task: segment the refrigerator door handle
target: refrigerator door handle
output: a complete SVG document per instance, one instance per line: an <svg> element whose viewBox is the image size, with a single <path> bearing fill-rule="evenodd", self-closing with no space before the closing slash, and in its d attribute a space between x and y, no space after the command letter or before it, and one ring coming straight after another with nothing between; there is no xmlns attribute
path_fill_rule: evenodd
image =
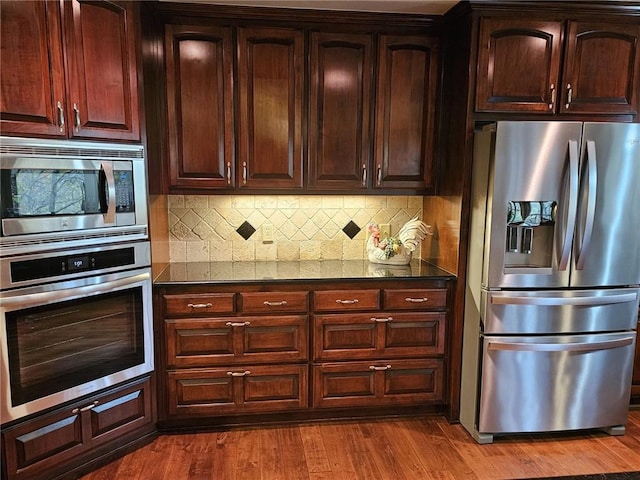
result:
<svg viewBox="0 0 640 480"><path fill-rule="evenodd" d="M531 343L507 342L488 341L488 350L495 350L522 351L545 352L560 352L593 351L617 348L631 345L634 340L634 336L619 339L601 342L595 342L591 343L587 342L571 343L547 343L543 344Z"/></svg>
<svg viewBox="0 0 640 480"><path fill-rule="evenodd" d="M589 247L591 242L595 217L595 208L597 188L597 174L596 153L595 142L591 140L586 142L587 146L587 152L588 186L587 209L584 231L580 245L576 245L577 256L576 263L576 269L581 271L584 267L585 259L589 250Z"/></svg>
<svg viewBox="0 0 640 480"><path fill-rule="evenodd" d="M637 293L624 293L626 294L601 296L569 297L571 298L561 297L541 297L519 296L491 296L491 304L508 305L524 305L547 306L592 306L614 304L630 302L635 302L637 298Z"/></svg>
<svg viewBox="0 0 640 480"><path fill-rule="evenodd" d="M569 140L569 193L566 223L563 242L561 248L561 253L558 268L560 270L566 270L568 265L569 257L571 250L572 238L575 227L579 186L579 165L578 142L575 140Z"/></svg>

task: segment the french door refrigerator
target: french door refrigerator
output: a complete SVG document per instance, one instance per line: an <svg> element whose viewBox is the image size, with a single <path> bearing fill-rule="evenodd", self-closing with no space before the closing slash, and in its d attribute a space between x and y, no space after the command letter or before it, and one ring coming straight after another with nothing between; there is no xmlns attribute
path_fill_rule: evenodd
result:
<svg viewBox="0 0 640 480"><path fill-rule="evenodd" d="M563 122L507 122L479 126L475 136L470 237L465 304L460 421L479 443L491 443L495 435L528 432L542 432L602 428L613 434L623 434L628 412L640 290L640 124Z"/></svg>

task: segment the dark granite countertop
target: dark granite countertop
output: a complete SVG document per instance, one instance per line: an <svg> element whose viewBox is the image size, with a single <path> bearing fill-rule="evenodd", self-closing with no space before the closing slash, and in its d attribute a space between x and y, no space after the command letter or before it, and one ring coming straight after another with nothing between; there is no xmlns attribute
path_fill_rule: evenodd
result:
<svg viewBox="0 0 640 480"><path fill-rule="evenodd" d="M154 285L195 284L217 284L261 282L267 281L272 282L331 280L384 278L407 279L421 278L435 280L453 280L456 276L425 261L413 260L409 265L399 266L374 264L366 260L309 260L305 261L206 262L169 263L155 278Z"/></svg>

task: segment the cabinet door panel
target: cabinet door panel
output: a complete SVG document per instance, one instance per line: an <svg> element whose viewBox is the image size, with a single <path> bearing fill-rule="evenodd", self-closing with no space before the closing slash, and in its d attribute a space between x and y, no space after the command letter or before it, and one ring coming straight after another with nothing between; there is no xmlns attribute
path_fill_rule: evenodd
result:
<svg viewBox="0 0 640 480"><path fill-rule="evenodd" d="M234 348L233 327L228 324L234 318L205 319L187 319L165 320L167 366L190 366L199 365L203 366L233 361L236 353Z"/></svg>
<svg viewBox="0 0 640 480"><path fill-rule="evenodd" d="M561 112L582 113L602 113L621 114L636 113L638 109L637 105L640 86L640 26L629 24L610 24L575 22L569 22L565 60Z"/></svg>
<svg viewBox="0 0 640 480"><path fill-rule="evenodd" d="M476 94L476 110L481 112L510 111L520 111L546 113L553 113L558 89L562 35L562 23L558 21L541 21L524 19L500 18L481 18L478 58Z"/></svg>
<svg viewBox="0 0 640 480"><path fill-rule="evenodd" d="M67 106L70 123L69 130L71 136L81 138L106 138L122 140L140 140L136 37L136 6L130 2L89 2L74 0L64 4L64 21L66 41L69 97Z"/></svg>
<svg viewBox="0 0 640 480"><path fill-rule="evenodd" d="M242 292L240 295L242 312L247 313L306 313L308 309L309 301L308 303L309 292Z"/></svg>
<svg viewBox="0 0 640 480"><path fill-rule="evenodd" d="M65 136L67 131L64 117L65 97L62 44L62 34L60 20L60 6L59 2L11 1L2 1L0 5L0 15L2 19L0 65L2 74L0 103L1 129L2 134ZM62 111L63 121L59 118Z"/></svg>
<svg viewBox="0 0 640 480"><path fill-rule="evenodd" d="M314 309L317 311L344 311L361 310L365 311L372 310L378 310L380 307L380 291L377 289L360 289L356 290L332 290L318 291L314 292Z"/></svg>
<svg viewBox="0 0 640 480"><path fill-rule="evenodd" d="M446 308L447 296L447 290L443 289L399 289L389 290L385 289L383 292L384 304L384 308L388 310L417 310L440 309Z"/></svg>
<svg viewBox="0 0 640 480"><path fill-rule="evenodd" d="M302 188L302 136L304 37L301 31L260 28L239 28L238 36L239 103L240 107L238 164L242 171L240 187L265 189Z"/></svg>
<svg viewBox="0 0 640 480"><path fill-rule="evenodd" d="M381 35L379 45L378 70L378 85L376 107L375 167L376 173L375 186L381 188L402 188L425 189L433 186L432 172L436 98L439 73L439 49L437 39L426 37L410 37Z"/></svg>
<svg viewBox="0 0 640 480"><path fill-rule="evenodd" d="M308 348L308 316L260 317L244 317L237 319L246 322L246 326L238 328L239 333L243 337L241 354L245 362L269 362L306 360Z"/></svg>
<svg viewBox="0 0 640 480"><path fill-rule="evenodd" d="M233 188L234 144L234 130L232 37L231 29L206 26L166 25L165 30L167 93L168 134L170 186L224 189Z"/></svg>
<svg viewBox="0 0 640 480"><path fill-rule="evenodd" d="M424 359L422 360L379 360L368 362L347 362L339 364L323 364L314 366L313 406L319 408L336 408L345 407L399 405L415 405L427 402L441 402L443 398L443 359Z"/></svg>
<svg viewBox="0 0 640 480"><path fill-rule="evenodd" d="M304 364L300 365L248 366L232 367L225 369L193 369L185 371L169 371L167 383L169 404L169 414L174 415L215 415L288 410L294 408L305 408L308 404L308 366Z"/></svg>
<svg viewBox="0 0 640 480"><path fill-rule="evenodd" d="M311 72L309 104L309 188L326 189L360 189L368 187L367 171L370 167L370 120L372 72L372 37L367 35L320 33L314 31L311 35Z"/></svg>

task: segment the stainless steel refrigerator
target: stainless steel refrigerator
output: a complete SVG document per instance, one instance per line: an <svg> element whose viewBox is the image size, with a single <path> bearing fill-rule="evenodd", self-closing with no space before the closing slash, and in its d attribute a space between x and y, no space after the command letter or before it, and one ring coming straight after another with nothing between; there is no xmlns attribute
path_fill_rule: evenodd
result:
<svg viewBox="0 0 640 480"><path fill-rule="evenodd" d="M563 122L508 122L485 124L475 133L470 240L465 304L460 421L479 443L492 443L494 435L602 428L613 434L623 434L628 412L640 290L640 124Z"/></svg>

